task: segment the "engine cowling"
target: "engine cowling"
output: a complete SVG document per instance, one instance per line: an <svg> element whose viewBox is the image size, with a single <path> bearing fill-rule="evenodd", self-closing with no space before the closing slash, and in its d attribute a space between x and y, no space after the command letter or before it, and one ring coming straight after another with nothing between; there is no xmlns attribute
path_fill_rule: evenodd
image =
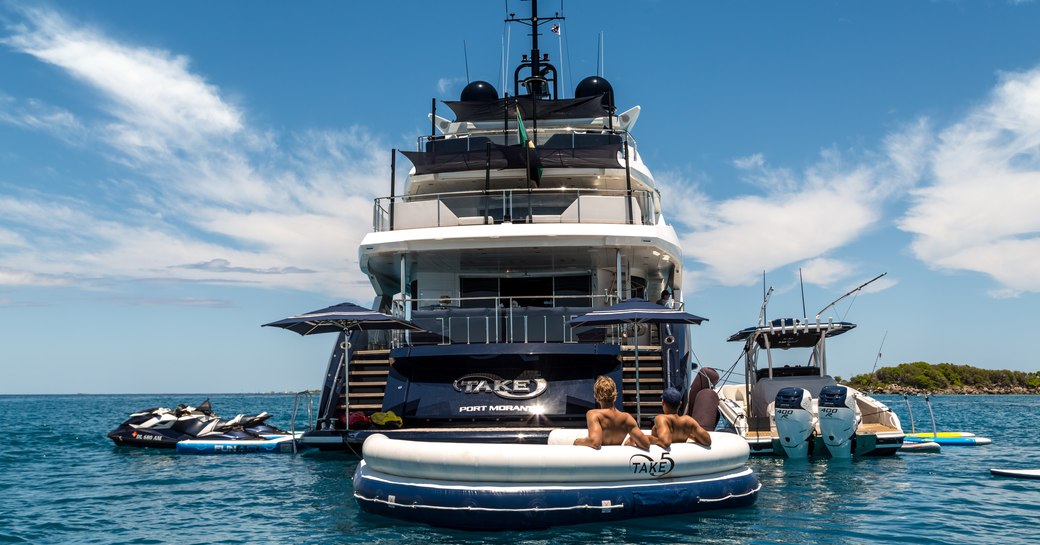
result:
<svg viewBox="0 0 1040 545"><path fill-rule="evenodd" d="M791 458L807 458L816 423L816 419L812 411L812 398L810 392L802 388L788 387L778 391L774 404L774 419L780 442L787 456Z"/></svg>
<svg viewBox="0 0 1040 545"><path fill-rule="evenodd" d="M832 456L836 458L849 458L853 455L855 433L862 419L855 397L855 393L844 386L827 386L821 389L818 403L820 430L823 441Z"/></svg>

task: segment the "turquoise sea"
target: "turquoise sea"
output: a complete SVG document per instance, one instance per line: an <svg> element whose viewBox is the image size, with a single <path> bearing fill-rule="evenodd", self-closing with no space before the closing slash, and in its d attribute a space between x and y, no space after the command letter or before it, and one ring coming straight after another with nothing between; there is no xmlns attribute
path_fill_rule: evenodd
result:
<svg viewBox="0 0 1040 545"><path fill-rule="evenodd" d="M360 513L351 495L351 478L357 461L342 456L273 454L197 456L115 447L104 435L134 411L158 405L197 404L208 396L192 395L0 396L0 428L5 442L0 450L0 543L66 544L251 543L339 544L344 543L826 543L1034 543L1040 536L1040 481L990 477L989 467L1040 468L1040 396L934 396L931 401L941 430L970 431L993 438L993 444L980 447L946 447L941 454L911 454L849 461L822 460L799 463L772 458L753 458L750 463L764 484L755 507L695 515L648 518L603 526L587 525L528 532L477 533L441 530ZM209 396L217 413L225 417L268 410L275 425L289 427L293 395L221 395ZM923 398L911 399L918 432L932 429ZM877 396L895 409L910 428L903 397Z"/></svg>

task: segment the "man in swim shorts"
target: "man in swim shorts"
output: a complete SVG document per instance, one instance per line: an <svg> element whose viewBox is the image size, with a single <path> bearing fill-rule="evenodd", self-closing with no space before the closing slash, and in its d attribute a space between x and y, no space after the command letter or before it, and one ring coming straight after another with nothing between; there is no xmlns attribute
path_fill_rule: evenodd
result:
<svg viewBox="0 0 1040 545"><path fill-rule="evenodd" d="M604 376L598 376L594 386L594 395L600 408L589 410L586 415L588 430L588 436L574 440L574 445L587 446L598 449L603 445L613 445L632 444L643 449L648 449L650 445L649 439L644 435L631 415L623 411L618 410L614 405L617 393L615 383L611 378Z"/></svg>
<svg viewBox="0 0 1040 545"><path fill-rule="evenodd" d="M675 388L669 387L662 393L662 401L663 413L656 416L649 441L666 449L674 442L685 442L689 439L706 446L711 445L711 435L690 416L676 414L682 399L682 394Z"/></svg>

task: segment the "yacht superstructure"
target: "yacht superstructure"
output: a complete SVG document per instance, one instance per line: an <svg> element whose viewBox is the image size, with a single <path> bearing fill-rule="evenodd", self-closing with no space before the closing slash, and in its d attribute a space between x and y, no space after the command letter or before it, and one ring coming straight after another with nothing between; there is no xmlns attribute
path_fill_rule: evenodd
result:
<svg viewBox="0 0 1040 545"><path fill-rule="evenodd" d="M393 412L404 421L400 429L378 430L405 439L545 443L552 428L585 426L585 411L595 407L591 385L598 375L612 376L619 388L619 406L641 417L645 427L660 410L660 394L666 387L688 388L690 372L688 327L675 325L602 328L571 328L566 322L591 310L631 298L655 299L665 289L682 305L682 255L678 236L662 215L661 196L631 134L640 112L638 105L618 113L611 84L599 76L582 79L571 98L561 98L556 67L538 47L539 27L560 17L538 17L536 1L532 1L532 18L506 20L530 26L533 46L516 69L513 88L501 94L488 82L473 81L464 88L458 101L445 102L454 119L442 118L435 105L429 115L431 132L418 138L418 149L401 153L413 164L400 195L392 173L388 196L374 200L372 229L359 246L359 262L375 291L372 308L401 317L423 328L423 332L355 332L336 343L325 379L316 428L304 435L303 443L326 449L356 449L373 430L354 427L349 415ZM638 371L632 355L638 349Z"/></svg>

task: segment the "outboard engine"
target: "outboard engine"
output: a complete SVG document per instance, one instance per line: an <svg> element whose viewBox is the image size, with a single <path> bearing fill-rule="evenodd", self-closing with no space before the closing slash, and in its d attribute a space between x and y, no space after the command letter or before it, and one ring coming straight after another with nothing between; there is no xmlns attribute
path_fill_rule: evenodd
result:
<svg viewBox="0 0 1040 545"><path fill-rule="evenodd" d="M827 386L821 389L819 401L819 420L822 440L834 458L850 458L853 453L855 433L861 421L862 417L857 405L854 393L844 386Z"/></svg>
<svg viewBox="0 0 1040 545"><path fill-rule="evenodd" d="M815 427L816 421L812 411L812 396L806 389L791 387L779 389L774 404L774 418L780 442L789 458L807 458Z"/></svg>

